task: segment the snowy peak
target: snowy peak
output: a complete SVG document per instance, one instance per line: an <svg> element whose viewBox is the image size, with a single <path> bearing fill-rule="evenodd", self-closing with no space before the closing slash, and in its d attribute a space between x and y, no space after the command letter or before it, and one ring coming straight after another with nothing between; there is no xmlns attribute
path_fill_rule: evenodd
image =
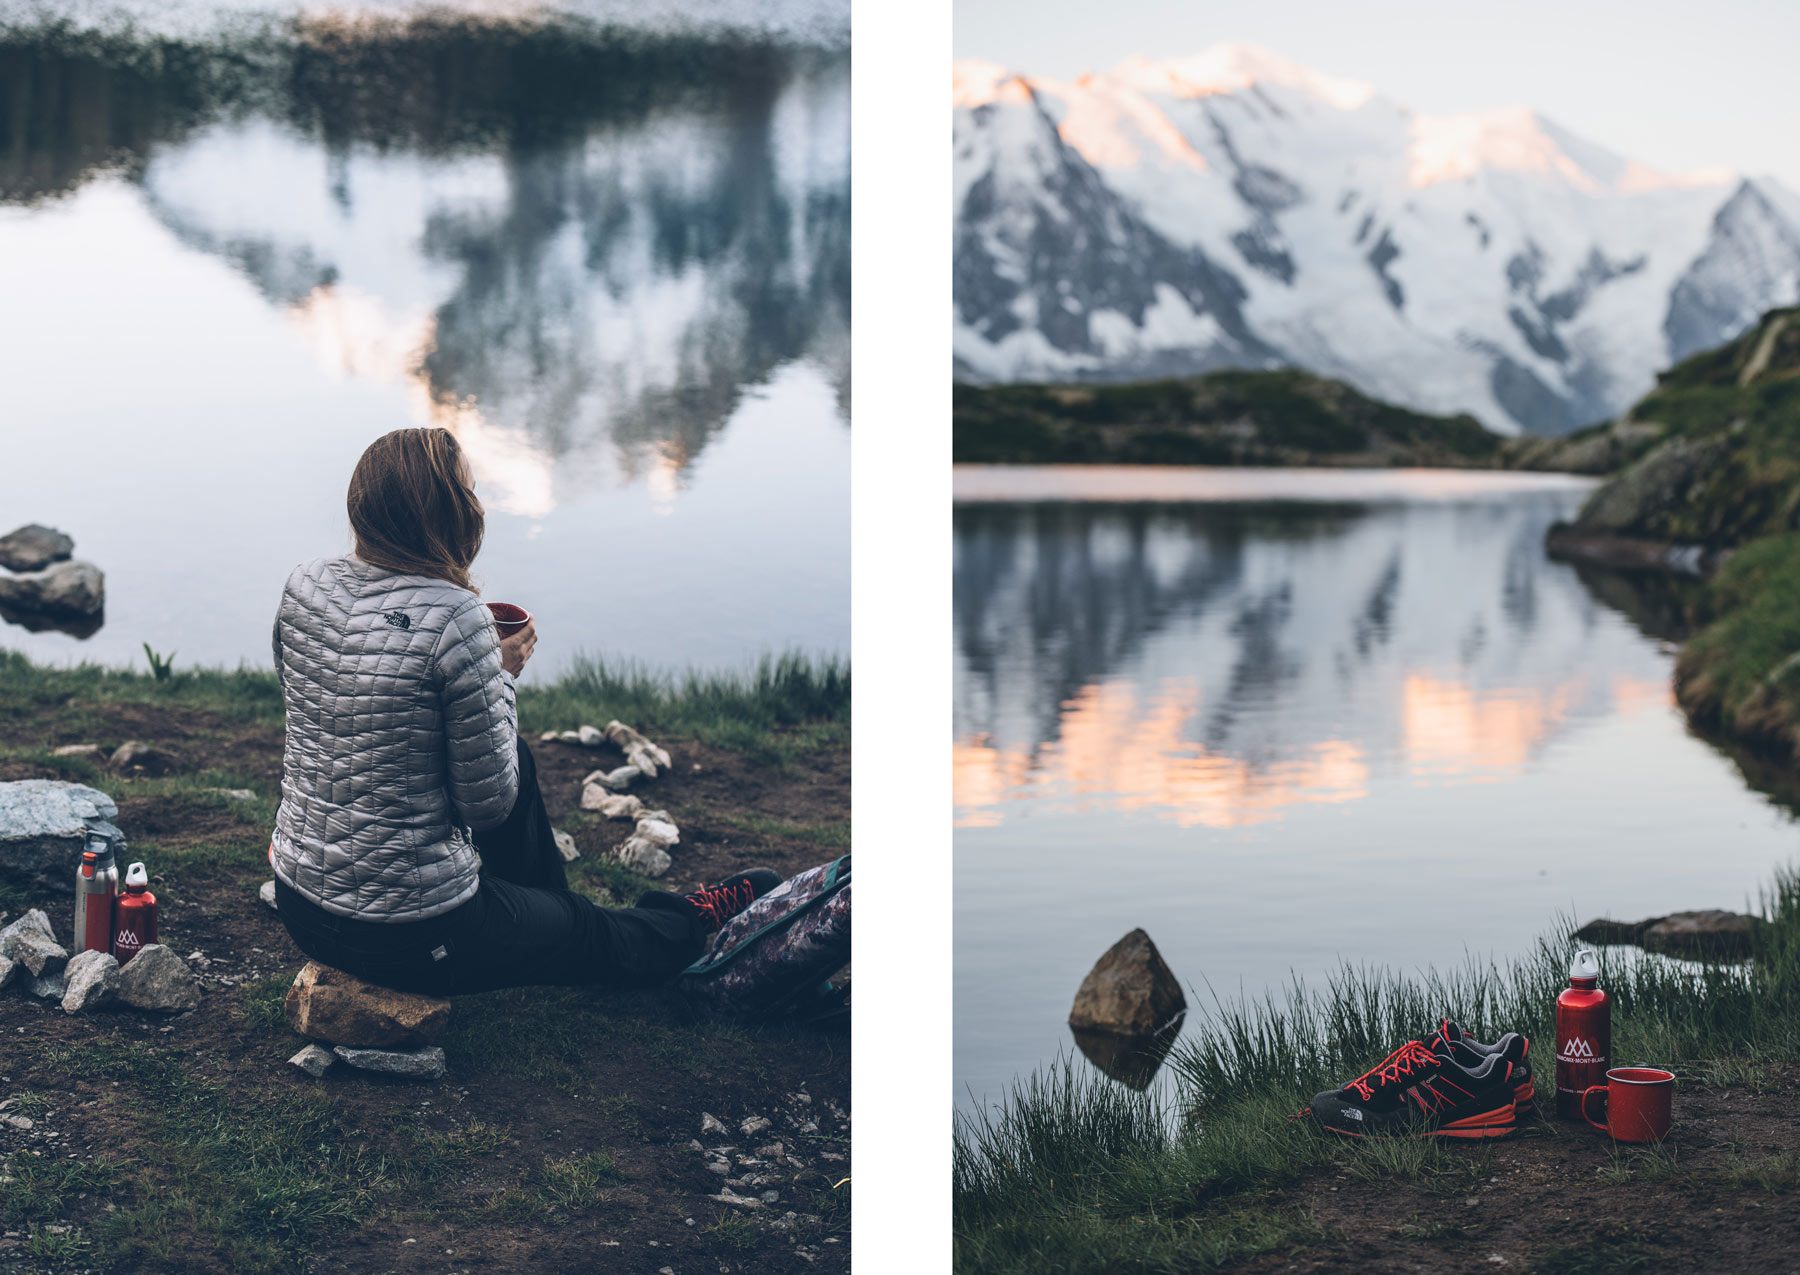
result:
<svg viewBox="0 0 1800 1275"><path fill-rule="evenodd" d="M955 65L957 374L971 380L1108 380L1287 364L1348 381L1367 394L1439 416L1468 411L1498 431L1565 432L1624 410L1676 356L1730 337L1770 306L1800 303L1800 200L1774 183L1715 170L1672 175L1628 159L1525 106L1437 116L1412 112L1359 81L1319 73L1264 49L1232 43L1190 57L1130 60L1111 71L1062 82L975 60Z"/></svg>
<svg viewBox="0 0 1800 1275"><path fill-rule="evenodd" d="M1134 58L1123 63L1108 77L1144 92L1186 99L1250 91L1266 84L1298 91L1340 110L1355 110L1375 96L1373 87L1360 81L1321 74L1276 53L1250 44L1230 42L1216 45L1195 56L1161 60Z"/></svg>

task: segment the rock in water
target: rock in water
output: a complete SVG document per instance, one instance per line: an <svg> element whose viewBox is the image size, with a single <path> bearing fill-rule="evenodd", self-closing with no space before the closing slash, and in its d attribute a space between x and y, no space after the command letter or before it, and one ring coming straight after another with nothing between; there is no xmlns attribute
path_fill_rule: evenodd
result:
<svg viewBox="0 0 1800 1275"><path fill-rule="evenodd" d="M580 852L571 834L561 830L553 831L553 839L562 857L565 862L573 862L580 858Z"/></svg>
<svg viewBox="0 0 1800 1275"><path fill-rule="evenodd" d="M416 1079L435 1080L443 1077L447 1070L444 1052L440 1047L432 1046L406 1051L354 1048L339 1045L334 1048L335 1054L353 1066L365 1070Z"/></svg>
<svg viewBox="0 0 1800 1275"><path fill-rule="evenodd" d="M110 821L118 816L114 800L92 787L65 781L33 779L0 783L0 873L30 890L72 895L75 871L90 829L106 834L119 861L124 862L125 836Z"/></svg>
<svg viewBox="0 0 1800 1275"><path fill-rule="evenodd" d="M320 1077L337 1061L336 1054L316 1044L309 1044L287 1061L315 1078Z"/></svg>
<svg viewBox="0 0 1800 1275"><path fill-rule="evenodd" d="M285 1016L297 1032L312 1039L369 1049L408 1048L427 1044L444 1030L452 1004L446 999L417 995L377 986L315 961L309 961L299 972L284 1001Z"/></svg>
<svg viewBox="0 0 1800 1275"><path fill-rule="evenodd" d="M124 1003L138 1009L171 1012L181 1012L197 1008L201 999L201 991L196 977L181 957L164 945L157 943L144 946L120 972L119 994Z"/></svg>
<svg viewBox="0 0 1800 1275"><path fill-rule="evenodd" d="M1758 922L1757 917L1720 910L1704 910L1671 914L1655 921L1644 929L1638 941L1645 950L1672 956L1723 959L1745 959L1751 955Z"/></svg>
<svg viewBox="0 0 1800 1275"><path fill-rule="evenodd" d="M105 1005L117 997L121 975L117 959L110 954L90 949L77 954L68 964L65 971L65 989L61 1004L65 1013L73 1014Z"/></svg>
<svg viewBox="0 0 1800 1275"><path fill-rule="evenodd" d="M87 562L66 561L55 563L44 570L11 576L0 576L0 603L26 612L61 616L92 616L104 609L104 575L98 568Z"/></svg>
<svg viewBox="0 0 1800 1275"><path fill-rule="evenodd" d="M1128 1035L1151 1035L1185 1009L1185 998L1176 980L1146 932L1140 928L1128 933L1102 956L1080 985L1068 1022L1074 1028Z"/></svg>
<svg viewBox="0 0 1800 1275"><path fill-rule="evenodd" d="M56 562L66 560L73 556L74 542L70 537L60 531L37 524L28 524L17 529L0 539L0 565L14 572L36 572Z"/></svg>
<svg viewBox="0 0 1800 1275"><path fill-rule="evenodd" d="M276 895L275 882L271 880L263 883L259 890L259 899L272 910L278 910Z"/></svg>
<svg viewBox="0 0 1800 1275"><path fill-rule="evenodd" d="M1584 925L1571 936L1573 941L1608 946L1636 945L1644 930L1663 918L1657 918L1631 923L1599 918Z"/></svg>

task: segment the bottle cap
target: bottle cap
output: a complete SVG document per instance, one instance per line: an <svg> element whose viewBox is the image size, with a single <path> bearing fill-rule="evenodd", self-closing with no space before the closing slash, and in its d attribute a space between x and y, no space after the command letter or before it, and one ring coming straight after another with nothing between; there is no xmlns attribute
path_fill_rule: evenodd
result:
<svg viewBox="0 0 1800 1275"><path fill-rule="evenodd" d="M1596 955L1592 949L1583 948L1577 951L1569 969L1570 978L1596 982L1599 975L1599 967Z"/></svg>
<svg viewBox="0 0 1800 1275"><path fill-rule="evenodd" d="M85 850L82 855L81 876L91 879L95 874L98 855L94 850Z"/></svg>
<svg viewBox="0 0 1800 1275"><path fill-rule="evenodd" d="M128 866L126 881L128 888L142 888L147 887L148 879L144 864L140 862L135 862Z"/></svg>

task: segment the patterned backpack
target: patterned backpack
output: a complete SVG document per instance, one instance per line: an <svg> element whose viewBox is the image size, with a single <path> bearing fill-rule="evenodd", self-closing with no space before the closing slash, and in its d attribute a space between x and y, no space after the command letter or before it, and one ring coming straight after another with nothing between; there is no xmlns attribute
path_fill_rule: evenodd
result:
<svg viewBox="0 0 1800 1275"><path fill-rule="evenodd" d="M812 1020L847 1013L847 993L832 988L828 978L851 961L851 856L847 855L789 878L727 923L713 938L706 952L680 976L679 985L690 998L712 1009L742 1016L769 1017L792 1012Z"/></svg>

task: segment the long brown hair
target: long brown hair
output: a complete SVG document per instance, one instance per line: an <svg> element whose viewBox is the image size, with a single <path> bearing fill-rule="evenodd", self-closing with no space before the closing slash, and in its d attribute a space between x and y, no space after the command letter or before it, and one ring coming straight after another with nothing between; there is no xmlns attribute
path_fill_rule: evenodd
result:
<svg viewBox="0 0 1800 1275"><path fill-rule="evenodd" d="M371 443L355 466L348 489L347 506L357 556L365 562L401 573L425 575L473 589L468 570L481 546L485 530L484 510L466 477L462 451L454 435L442 428L411 428L392 431Z"/></svg>

